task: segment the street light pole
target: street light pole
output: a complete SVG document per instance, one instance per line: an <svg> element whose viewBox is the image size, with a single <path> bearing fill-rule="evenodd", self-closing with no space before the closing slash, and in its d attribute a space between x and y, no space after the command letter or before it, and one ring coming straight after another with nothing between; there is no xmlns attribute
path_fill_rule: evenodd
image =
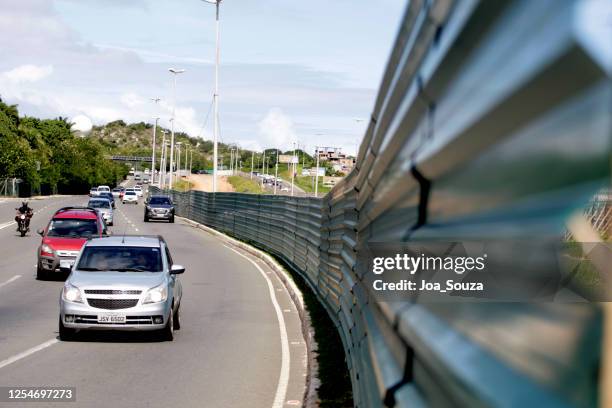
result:
<svg viewBox="0 0 612 408"><path fill-rule="evenodd" d="M158 187L161 189L165 183L165 169L166 159L165 155L166 137L167 132L168 131L164 130L162 131L163 137L162 144L161 149L162 149L161 153L160 162L160 168L158 180Z"/></svg>
<svg viewBox="0 0 612 408"><path fill-rule="evenodd" d="M213 98L214 106L214 121L213 154L213 192L217 192L218 150L218 134L219 130L218 119L218 105L219 93L218 89L219 73L220 51L220 38L219 7L222 0L203 0L209 3L215 5L216 11L215 15L216 37L215 69L215 89Z"/></svg>
<svg viewBox="0 0 612 408"><path fill-rule="evenodd" d="M180 167L181 149L182 142L176 142L176 146L178 154L178 158L176 166L177 177L177 181L180 180L180 171L181 171Z"/></svg>
<svg viewBox="0 0 612 408"><path fill-rule="evenodd" d="M174 143L175 145L174 139L175 135L174 134L174 128L176 105L176 79L177 75L186 72L182 69L169 68L169 72L173 74L173 103L172 120L171 131L170 164L170 173L169 188L172 189L173 180L173 176L174 152Z"/></svg>

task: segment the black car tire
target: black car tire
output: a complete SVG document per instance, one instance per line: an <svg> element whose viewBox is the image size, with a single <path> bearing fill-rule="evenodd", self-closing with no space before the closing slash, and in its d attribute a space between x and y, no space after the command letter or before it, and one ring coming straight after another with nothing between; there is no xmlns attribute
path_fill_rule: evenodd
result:
<svg viewBox="0 0 612 408"><path fill-rule="evenodd" d="M76 333L76 329L67 328L64 326L60 315L59 324L59 334L60 340L65 341L70 341L74 339Z"/></svg>
<svg viewBox="0 0 612 408"><path fill-rule="evenodd" d="M181 327L180 322L180 303L175 313L174 314L173 322L174 328L174 330L180 330Z"/></svg>
<svg viewBox="0 0 612 408"><path fill-rule="evenodd" d="M42 267L39 262L37 266L37 271L36 276L37 280L47 280L48 278L48 272L42 268Z"/></svg>
<svg viewBox="0 0 612 408"><path fill-rule="evenodd" d="M160 336L163 342L164 341L173 341L174 337L174 317L172 311L169 314L169 319L164 328L160 330Z"/></svg>
<svg viewBox="0 0 612 408"><path fill-rule="evenodd" d="M144 218L144 222L149 222L149 219L145 214Z"/></svg>

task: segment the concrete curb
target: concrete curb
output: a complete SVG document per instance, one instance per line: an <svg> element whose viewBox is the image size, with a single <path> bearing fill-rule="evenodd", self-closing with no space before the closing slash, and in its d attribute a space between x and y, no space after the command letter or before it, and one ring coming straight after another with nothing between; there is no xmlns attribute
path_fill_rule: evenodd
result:
<svg viewBox="0 0 612 408"><path fill-rule="evenodd" d="M318 367L315 355L317 350L317 346L309 313L305 306L302 293L283 266L267 253L261 250L239 240L205 225L183 217L176 216L192 226L201 229L226 241L263 261L268 266L272 269L283 284L287 290L298 312L300 319L302 328L302 332L306 345L308 358L306 388L304 392L303 407L318 407L318 399L317 390L319 383L317 375L318 371Z"/></svg>

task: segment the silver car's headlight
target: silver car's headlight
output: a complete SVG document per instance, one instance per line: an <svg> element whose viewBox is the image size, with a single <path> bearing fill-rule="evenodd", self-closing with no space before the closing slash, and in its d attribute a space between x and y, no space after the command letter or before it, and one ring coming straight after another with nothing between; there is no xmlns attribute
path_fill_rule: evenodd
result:
<svg viewBox="0 0 612 408"><path fill-rule="evenodd" d="M63 300L70 302L77 303L83 303L83 302L79 288L75 286L68 283L64 286L62 293L62 296Z"/></svg>
<svg viewBox="0 0 612 408"><path fill-rule="evenodd" d="M143 304L157 303L162 302L167 300L168 294L167 285L165 282L160 285L156 287L149 289L144 299Z"/></svg>

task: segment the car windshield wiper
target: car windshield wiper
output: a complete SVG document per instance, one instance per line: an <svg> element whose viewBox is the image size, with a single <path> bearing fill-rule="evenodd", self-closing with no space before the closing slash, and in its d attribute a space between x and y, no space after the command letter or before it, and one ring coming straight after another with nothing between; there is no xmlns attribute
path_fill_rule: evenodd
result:
<svg viewBox="0 0 612 408"><path fill-rule="evenodd" d="M148 271L147 269L143 268L116 268L118 269L113 269L113 271L124 272L144 272Z"/></svg>
<svg viewBox="0 0 612 408"><path fill-rule="evenodd" d="M79 267L78 270L85 271L101 271L103 270L98 268L92 267Z"/></svg>

